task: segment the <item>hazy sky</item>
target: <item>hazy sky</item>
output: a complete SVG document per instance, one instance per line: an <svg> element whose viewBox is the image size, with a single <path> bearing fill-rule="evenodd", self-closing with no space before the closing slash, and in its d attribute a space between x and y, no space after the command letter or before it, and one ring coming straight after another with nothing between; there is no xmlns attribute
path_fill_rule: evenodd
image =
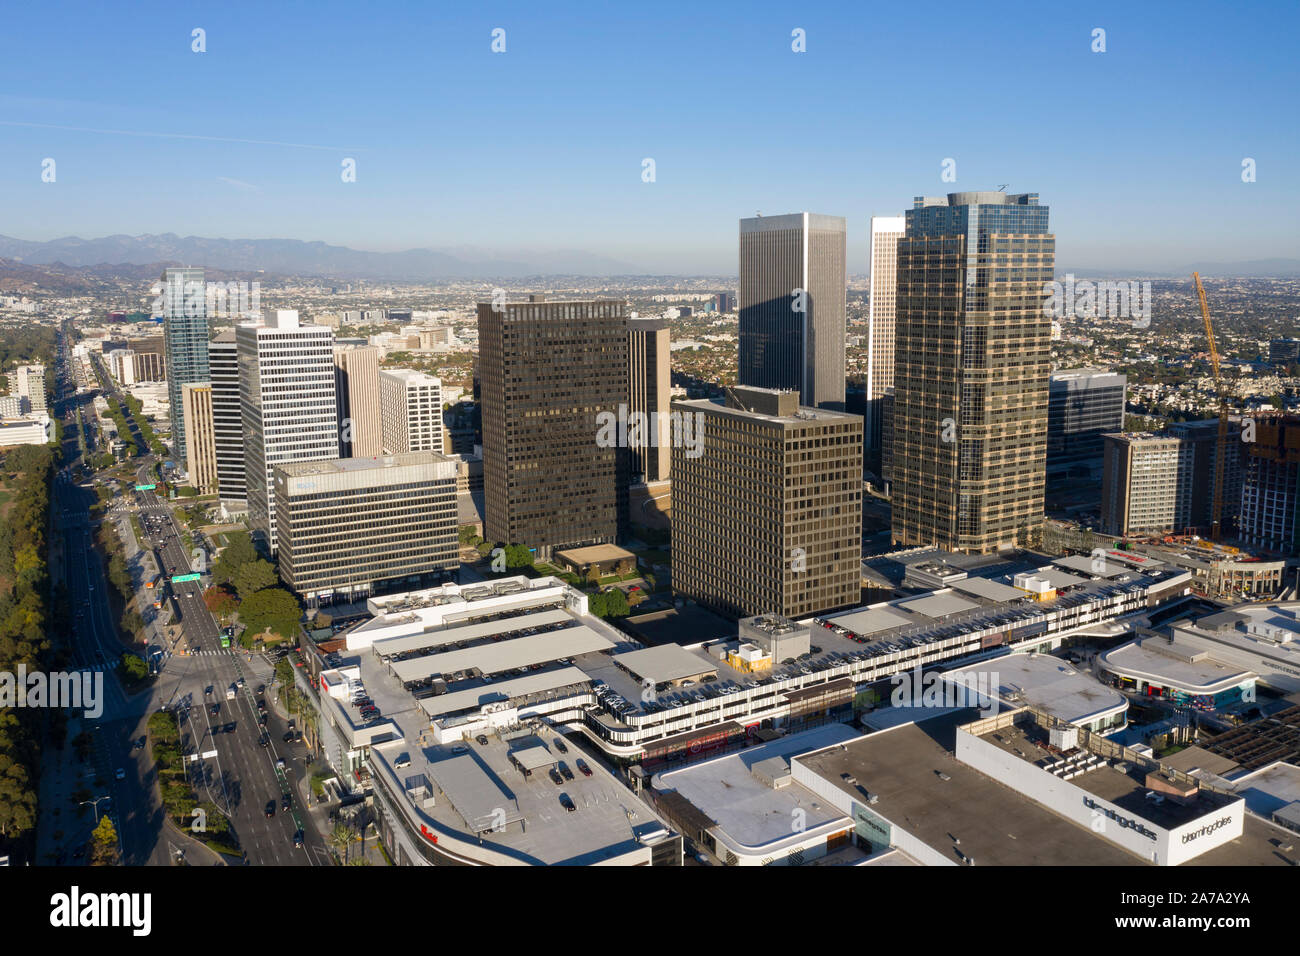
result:
<svg viewBox="0 0 1300 956"><path fill-rule="evenodd" d="M901 213L916 195L998 187L1040 193L1058 238L1058 265L1131 270L1300 255L1296 43L1300 4L847 3L384 3L322 1L309 3L8 4L0 44L0 233L29 239L165 232L231 238L299 238L364 248L582 249L623 259L645 272L735 273L738 218L806 210L848 217L851 272L866 272L869 216ZM191 52L193 28L206 30L206 53ZM356 160L356 183L341 182L343 159ZM1242 160L1256 161L1257 182L1242 183ZM956 160L956 183L940 181L944 159ZM506 53L492 53L492 30L505 29ZM55 159L56 182L41 182L43 159ZM1105 29L1106 53L1092 53L1094 28ZM795 28L806 31L806 53L791 51ZM655 160L655 182L641 181L644 158Z"/></svg>

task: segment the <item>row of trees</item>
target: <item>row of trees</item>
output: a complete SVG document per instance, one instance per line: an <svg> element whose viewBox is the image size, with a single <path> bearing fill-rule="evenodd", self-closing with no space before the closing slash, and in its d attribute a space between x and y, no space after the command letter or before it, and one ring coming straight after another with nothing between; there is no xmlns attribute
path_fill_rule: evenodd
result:
<svg viewBox="0 0 1300 956"><path fill-rule="evenodd" d="M0 526L0 570L3 574L3 591L0 595L0 672L16 673L21 665L30 671L51 669L54 656L51 633L66 633L68 622L65 599L62 614L50 615L48 603L49 590L47 537L51 485L55 467L55 451L47 446L22 446L6 452L0 462L12 498ZM29 850L37 820L37 783L43 711L24 708L0 708L0 853L21 847ZM62 740L62 714L54 723Z"/></svg>
<svg viewBox="0 0 1300 956"><path fill-rule="evenodd" d="M228 819L213 802L198 800L191 783L185 752L175 714L170 711L158 711L149 718L148 727L152 754L155 760L161 799L164 811L179 826L189 829L194 836L217 851L234 854L238 853ZM193 822L197 814L203 825L196 829Z"/></svg>

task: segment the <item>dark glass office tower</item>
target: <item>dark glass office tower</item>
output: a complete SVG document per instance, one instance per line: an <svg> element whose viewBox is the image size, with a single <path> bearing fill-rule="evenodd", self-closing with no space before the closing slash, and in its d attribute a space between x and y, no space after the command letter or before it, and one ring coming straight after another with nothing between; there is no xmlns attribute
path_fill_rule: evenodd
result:
<svg viewBox="0 0 1300 956"><path fill-rule="evenodd" d="M740 220L739 263L739 346L738 381L741 385L799 391L802 405L841 411L845 409L846 253L845 218L807 213L749 218Z"/></svg>
<svg viewBox="0 0 1300 956"><path fill-rule="evenodd" d="M1103 461L1103 434L1123 431L1126 387L1126 375L1099 369L1059 370L1050 376L1046 465L1048 477L1100 479Z"/></svg>
<svg viewBox="0 0 1300 956"><path fill-rule="evenodd" d="M1048 233L1048 210L1035 193L963 192L940 198L918 197L906 215L906 231L898 246L892 464L892 536L897 544L935 546L961 552L987 552L1018 545L1037 545L1042 531L1050 357L1050 319L1046 308L1054 266L1054 236Z"/></svg>
<svg viewBox="0 0 1300 956"><path fill-rule="evenodd" d="M601 424L628 402L629 351L625 301L612 300L545 302L536 297L527 303L478 304L486 539L536 548L539 557L549 557L552 549L615 542L627 520L627 440L601 433Z"/></svg>
<svg viewBox="0 0 1300 956"><path fill-rule="evenodd" d="M169 268L162 277L162 295L170 421L173 439L173 456L179 467L184 467L187 451L182 404L182 393L184 384L210 381L208 346L209 336L204 271L197 268Z"/></svg>

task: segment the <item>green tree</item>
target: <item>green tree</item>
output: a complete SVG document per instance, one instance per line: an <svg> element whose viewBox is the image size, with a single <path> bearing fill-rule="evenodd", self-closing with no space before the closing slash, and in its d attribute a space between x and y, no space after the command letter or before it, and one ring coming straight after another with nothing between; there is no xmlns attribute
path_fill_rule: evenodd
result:
<svg viewBox="0 0 1300 956"><path fill-rule="evenodd" d="M149 677L149 668L147 662L134 654L122 654L119 664L122 675L128 683L136 683Z"/></svg>
<svg viewBox="0 0 1300 956"><path fill-rule="evenodd" d="M233 584L235 572L242 566L259 560L259 556L248 534L241 532L236 532L229 535L227 546L222 550L214 565L213 572L213 582L220 585Z"/></svg>
<svg viewBox="0 0 1300 956"><path fill-rule="evenodd" d="M257 635L268 629L283 637L294 637L301 614L301 608L292 594L281 588L266 588L252 594L241 603L240 616L250 635Z"/></svg>
<svg viewBox="0 0 1300 956"><path fill-rule="evenodd" d="M279 583L278 574L275 566L262 558L246 563L236 568L233 574L233 584L241 599L246 599L255 593Z"/></svg>
<svg viewBox="0 0 1300 956"><path fill-rule="evenodd" d="M608 612L608 603L606 594L598 592L589 595L588 602L589 612L594 616L602 618L606 617Z"/></svg>
<svg viewBox="0 0 1300 956"><path fill-rule="evenodd" d="M518 544L509 544L504 547L507 568L520 568L531 567L534 562L533 554L526 546Z"/></svg>
<svg viewBox="0 0 1300 956"><path fill-rule="evenodd" d="M624 592L618 588L613 588L604 594L606 601L606 617L626 617L629 612L629 606Z"/></svg>
<svg viewBox="0 0 1300 956"><path fill-rule="evenodd" d="M108 866L115 865L118 859L116 830L109 816L105 815L101 818L92 835L91 866Z"/></svg>

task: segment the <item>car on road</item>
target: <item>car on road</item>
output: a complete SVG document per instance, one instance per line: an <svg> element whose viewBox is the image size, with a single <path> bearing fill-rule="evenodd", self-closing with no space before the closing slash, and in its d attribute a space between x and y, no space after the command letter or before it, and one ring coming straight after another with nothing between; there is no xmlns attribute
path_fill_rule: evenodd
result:
<svg viewBox="0 0 1300 956"><path fill-rule="evenodd" d="M577 759L576 764L580 772L585 776L592 776L592 771L583 759Z"/></svg>
<svg viewBox="0 0 1300 956"><path fill-rule="evenodd" d="M266 804L265 815L269 818L274 816L276 808L276 804L273 799Z"/></svg>
<svg viewBox="0 0 1300 956"><path fill-rule="evenodd" d="M256 690L256 694L260 695L264 694L265 690L265 684L259 684Z"/></svg>
<svg viewBox="0 0 1300 956"><path fill-rule="evenodd" d="M281 805L282 810L289 811L292 806L292 798L290 794L287 793L282 796Z"/></svg>
<svg viewBox="0 0 1300 956"><path fill-rule="evenodd" d="M296 849L304 846L304 832L301 828L295 831L293 838L294 846Z"/></svg>
<svg viewBox="0 0 1300 956"><path fill-rule="evenodd" d="M295 736L294 731L287 731L283 736L283 741L287 743L293 741Z"/></svg>
<svg viewBox="0 0 1300 956"><path fill-rule="evenodd" d="M569 795L562 793L559 798L559 801L566 811L573 812L576 810L576 805Z"/></svg>
<svg viewBox="0 0 1300 956"><path fill-rule="evenodd" d="M286 764L283 758L281 758L276 760L276 769L282 771L286 769Z"/></svg>
<svg viewBox="0 0 1300 956"><path fill-rule="evenodd" d="M270 739L268 734L264 732L259 738L259 742L262 747L267 747L270 743Z"/></svg>

